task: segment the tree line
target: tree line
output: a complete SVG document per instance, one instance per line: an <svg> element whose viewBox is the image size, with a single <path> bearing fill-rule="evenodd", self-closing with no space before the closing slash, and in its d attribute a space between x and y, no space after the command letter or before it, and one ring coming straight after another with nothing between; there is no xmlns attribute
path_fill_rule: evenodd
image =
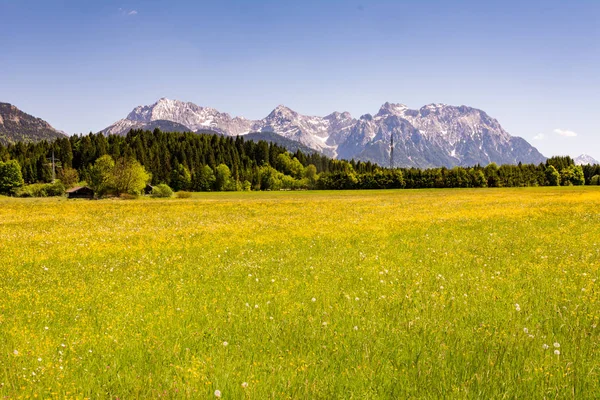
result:
<svg viewBox="0 0 600 400"><path fill-rule="evenodd" d="M242 137L189 133L168 133L155 129L154 131L132 130L125 136L95 134L79 135L34 143L18 143L0 147L0 193L14 193L31 185L44 188L53 181L52 156L54 156L56 177L66 188L84 182L94 188L98 194L139 193L148 182L153 185L166 184L176 191L225 191L258 190L418 188L505 187L600 184L600 165L576 166L570 157L554 157L541 164L495 165L446 168L385 168L371 162L336 160L317 153L289 152L282 146L264 141L247 141ZM137 183L126 186L124 175Z"/></svg>

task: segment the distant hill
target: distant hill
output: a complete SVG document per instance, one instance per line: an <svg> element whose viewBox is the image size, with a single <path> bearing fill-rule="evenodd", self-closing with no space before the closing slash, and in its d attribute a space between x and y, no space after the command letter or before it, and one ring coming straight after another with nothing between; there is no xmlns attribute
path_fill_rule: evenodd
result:
<svg viewBox="0 0 600 400"><path fill-rule="evenodd" d="M66 135L52 127L49 123L41 119L28 114L20 110L16 107L8 103L0 103L0 144L6 145L11 143L20 142L35 142L43 140L52 140Z"/></svg>
<svg viewBox="0 0 600 400"><path fill-rule="evenodd" d="M291 152L295 152L299 150L306 154L318 153L317 151L301 143L284 137L280 135L273 132L254 132L242 136L245 141L249 140L257 142L260 141L264 141L276 144L287 149L287 150Z"/></svg>

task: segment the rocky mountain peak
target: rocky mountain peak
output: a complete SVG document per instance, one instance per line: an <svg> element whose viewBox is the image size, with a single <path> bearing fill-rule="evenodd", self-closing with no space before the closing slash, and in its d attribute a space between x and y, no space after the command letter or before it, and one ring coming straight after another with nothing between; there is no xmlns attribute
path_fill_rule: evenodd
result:
<svg viewBox="0 0 600 400"><path fill-rule="evenodd" d="M268 115L267 119L272 118L270 119L276 118L290 120L294 119L298 117L298 113L294 111L288 107L283 105L279 105Z"/></svg>
<svg viewBox="0 0 600 400"><path fill-rule="evenodd" d="M402 116L404 113L408 108L406 105L402 104L396 104L388 102L385 102L381 107L379 111L376 116L381 117L381 116L392 115Z"/></svg>

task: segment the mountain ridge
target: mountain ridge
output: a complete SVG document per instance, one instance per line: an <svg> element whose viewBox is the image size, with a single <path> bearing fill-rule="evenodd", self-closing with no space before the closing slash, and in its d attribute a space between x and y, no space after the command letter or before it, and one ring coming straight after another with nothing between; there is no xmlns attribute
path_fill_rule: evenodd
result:
<svg viewBox="0 0 600 400"><path fill-rule="evenodd" d="M152 105L135 107L127 116L101 131L106 134L125 134L131 129L141 129L155 120L169 120L188 127L192 131L207 129L229 136L245 135L251 132L272 132L332 157L376 162L381 165L390 165L389 144L394 135L394 166L423 168L444 166L448 167L495 163L499 164L542 163L546 158L523 138L512 136L504 130L498 121L483 111L469 106L453 106L440 103L432 103L415 110L399 103L385 102L375 115L365 114L356 120L349 112L334 112L324 117L303 115L284 105L279 105L261 120L251 120L241 117L234 117L210 107L202 107L190 102L161 98Z"/></svg>
<svg viewBox="0 0 600 400"><path fill-rule="evenodd" d="M0 102L0 144L6 145L11 143L22 142L33 142L43 140L50 140L67 136L62 132L57 130L44 120L33 116L24 112L15 106L9 103L4 103Z"/></svg>

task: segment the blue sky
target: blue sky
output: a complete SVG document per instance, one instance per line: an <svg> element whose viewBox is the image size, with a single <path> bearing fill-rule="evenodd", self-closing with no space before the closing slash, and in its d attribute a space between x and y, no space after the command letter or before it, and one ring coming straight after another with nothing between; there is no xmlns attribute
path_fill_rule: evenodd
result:
<svg viewBox="0 0 600 400"><path fill-rule="evenodd" d="M231 0L211 1L146 0L142 1L0 0L0 101L9 102L69 133L99 131L127 114L134 106L154 103L160 96L183 100L249 118L262 118L280 103L306 115L325 115L333 111L350 111L355 117L376 112L385 101L403 103L414 108L437 102L481 108L497 119L510 134L524 137L546 155L588 153L600 159L600 0L547 1L401 1L312 1Z"/></svg>

